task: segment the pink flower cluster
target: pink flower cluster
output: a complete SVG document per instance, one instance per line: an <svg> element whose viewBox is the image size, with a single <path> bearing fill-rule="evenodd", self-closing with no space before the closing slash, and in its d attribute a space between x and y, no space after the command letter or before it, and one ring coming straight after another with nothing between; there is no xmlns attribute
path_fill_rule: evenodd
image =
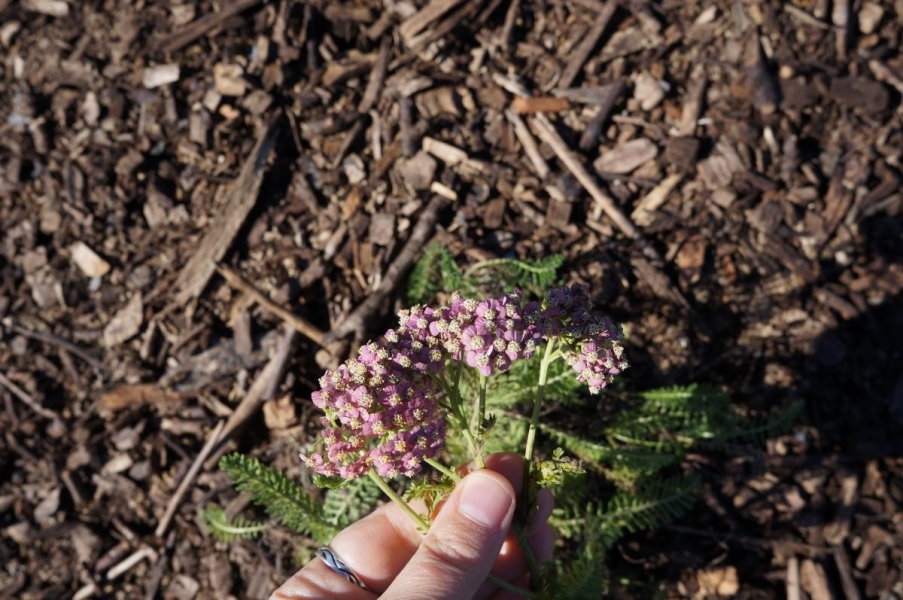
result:
<svg viewBox="0 0 903 600"><path fill-rule="evenodd" d="M445 365L442 355L425 346L414 332L403 326L396 330L390 330L381 343L370 343L360 348L357 358L350 359L336 369L325 374L319 381L321 389L311 395L314 404L326 413L321 434L325 443L325 454L317 452L301 457L306 465L322 475L354 479L374 468L381 477L394 478L400 475L412 477L421 471L423 459L435 457L443 446L445 422L437 403L440 387L428 374Z"/></svg>
<svg viewBox="0 0 903 600"><path fill-rule="evenodd" d="M562 352L567 363L577 372L579 381L587 384L592 394L597 394L628 366L622 347L618 342L623 336L621 329L607 317L599 317L593 313L593 305L584 286L576 286L561 288L551 291L546 300L542 316L546 335L558 337L562 347Z"/></svg>
<svg viewBox="0 0 903 600"><path fill-rule="evenodd" d="M434 319L430 326L430 333L438 338L452 361L463 361L484 376L508 370L515 360L531 358L542 341L542 332L539 323L539 305L533 301L524 305L522 295L518 290L512 293L478 302L471 299L465 299L456 294L450 304L433 313Z"/></svg>
<svg viewBox="0 0 903 600"><path fill-rule="evenodd" d="M549 339L558 339L566 360L594 394L606 386L627 365L617 341L621 336L620 329L609 320L594 316L587 290L579 285L552 290L542 305L534 302L525 303L519 291L478 302L455 294L450 303L436 310L418 306L401 313L399 327L386 333L382 340L362 346L357 356L320 378L320 390L312 394L313 402L325 412L323 436L325 451L301 456L308 467L323 475L354 479L374 468L380 476L392 478L402 475L412 477L421 471L424 459L436 457L444 442L444 414L439 402L443 391L436 374L450 362L463 362L485 376L508 370L514 361L531 358Z"/></svg>

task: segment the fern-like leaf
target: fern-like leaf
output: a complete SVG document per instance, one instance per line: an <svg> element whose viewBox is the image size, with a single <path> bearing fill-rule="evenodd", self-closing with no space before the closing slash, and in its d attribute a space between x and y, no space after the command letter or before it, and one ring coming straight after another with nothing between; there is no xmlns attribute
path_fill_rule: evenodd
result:
<svg viewBox="0 0 903 600"><path fill-rule="evenodd" d="M487 393L487 406L491 409L508 409L518 404L532 401L535 395L539 379L539 364L541 359L540 352L529 360L515 362L509 371L492 377ZM544 391L544 396L548 402L557 402L563 405L573 405L581 396L578 390L583 387L577 380L575 371L562 360L550 364Z"/></svg>
<svg viewBox="0 0 903 600"><path fill-rule="evenodd" d="M690 508L697 496L699 483L696 478L679 476L675 478L665 479L653 477L640 481L632 491L618 494L611 498L603 509L598 511L603 541L609 547L625 534L644 529L651 529L667 523L681 516Z"/></svg>
<svg viewBox="0 0 903 600"><path fill-rule="evenodd" d="M239 516L229 517L221 507L212 505L205 508L201 513L202 518L209 532L222 542L230 542L237 539L249 539L257 536L268 528L267 523L247 520Z"/></svg>
<svg viewBox="0 0 903 600"><path fill-rule="evenodd" d="M615 459L618 453L618 449L604 444L597 443L540 423L539 430L553 439L556 443L560 444L580 459L593 465L598 469L602 464Z"/></svg>
<svg viewBox="0 0 903 600"><path fill-rule="evenodd" d="M555 254L536 260L522 260L511 258L504 258L492 259L476 263L465 271L464 277L472 282L474 286L493 292L500 291L509 292L515 288L526 289L534 296L539 297L543 296L548 287L552 287L557 279L557 271L563 262L563 256L559 254Z"/></svg>
<svg viewBox="0 0 903 600"><path fill-rule="evenodd" d="M442 245L438 243L433 243L426 248L423 254L413 267L408 277L407 292L407 298L410 304L424 304L429 302L442 287L442 280L440 262L447 255L447 259L451 258L449 251Z"/></svg>
<svg viewBox="0 0 903 600"><path fill-rule="evenodd" d="M252 493L254 503L263 507L270 516L303 535L312 535L317 541L325 543L340 529L325 519L322 505L313 500L301 487L282 473L262 463L258 460L238 453L234 453L223 457L220 461L220 466L236 484L237 490Z"/></svg>
<svg viewBox="0 0 903 600"><path fill-rule="evenodd" d="M733 432L726 438L738 440L762 441L771 436L789 431L805 405L802 400L798 400L784 408L773 412L762 419L755 419L748 423L738 423Z"/></svg>
<svg viewBox="0 0 903 600"><path fill-rule="evenodd" d="M376 506L378 501L381 496L381 492L374 482L367 476L349 481L347 485L330 491L326 494L323 506L324 519L338 529L342 529L370 513Z"/></svg>

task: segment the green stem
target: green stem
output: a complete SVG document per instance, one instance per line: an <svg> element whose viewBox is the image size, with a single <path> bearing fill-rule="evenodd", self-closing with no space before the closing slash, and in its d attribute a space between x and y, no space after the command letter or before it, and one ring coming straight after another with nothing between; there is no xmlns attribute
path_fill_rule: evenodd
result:
<svg viewBox="0 0 903 600"><path fill-rule="evenodd" d="M480 378L480 386L479 395L477 432L482 432L483 428L483 423L485 423L486 417L486 399L488 380L487 376L481 375Z"/></svg>
<svg viewBox="0 0 903 600"><path fill-rule="evenodd" d="M505 590L524 597L532 599L536 599L540 598L540 594L523 589L516 586L493 575L489 575L487 579L492 583L498 587Z"/></svg>
<svg viewBox="0 0 903 600"><path fill-rule="evenodd" d="M530 424L528 430L524 453L524 476L521 497L518 503L518 517L515 531L522 549L525 555L531 575L531 586L536 586L540 584L540 570L527 541L526 531L528 519L533 507L535 496L538 491L534 489L532 474L533 470L533 456L541 406L544 398L545 388L548 378L548 372L550 364L561 355L556 348L556 339L550 339L547 344L542 358L540 362L540 371Z"/></svg>
<svg viewBox="0 0 903 600"><path fill-rule="evenodd" d="M449 478L453 481L457 483L462 479L461 476L456 473L444 465L435 460L430 458L425 458L425 462L441 473Z"/></svg>
<svg viewBox="0 0 903 600"><path fill-rule="evenodd" d="M406 501L396 494L382 478L378 475L374 469L371 469L367 474L385 494L402 509L405 513L409 515L422 533L426 533L429 528L429 523L410 506Z"/></svg>
<svg viewBox="0 0 903 600"><path fill-rule="evenodd" d="M555 350L555 339L550 339L546 346L545 351L540 363L540 371L536 394L534 402L530 425L528 431L524 454L525 461L525 465L529 468L532 459L541 406L543 399L545 387L548 377L549 366L559 355Z"/></svg>

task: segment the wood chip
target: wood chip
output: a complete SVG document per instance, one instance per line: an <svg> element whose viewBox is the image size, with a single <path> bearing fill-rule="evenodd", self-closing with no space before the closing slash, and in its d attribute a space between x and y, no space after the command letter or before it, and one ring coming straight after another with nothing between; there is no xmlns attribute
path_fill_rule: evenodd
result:
<svg viewBox="0 0 903 600"><path fill-rule="evenodd" d="M163 64L146 68L144 71L142 81L145 88L151 89L177 82L180 76L180 69L178 64Z"/></svg>
<svg viewBox="0 0 903 600"><path fill-rule="evenodd" d="M242 169L217 219L204 235L197 248L181 271L176 281L177 293L175 297L175 304L183 304L203 291L216 268L216 264L226 253L244 222L248 214L255 204L262 180L264 168L277 132L277 124L281 121L278 117L273 119L260 137Z"/></svg>
<svg viewBox="0 0 903 600"><path fill-rule="evenodd" d="M399 161L398 168L404 182L414 190L424 190L429 188L431 184L435 179L435 175L438 164L436 160L425 150L421 150L415 154L409 159Z"/></svg>
<svg viewBox="0 0 903 600"><path fill-rule="evenodd" d="M857 19L860 32L866 35L868 35L876 31L884 15L884 9L878 3L870 1L865 1L862 5L858 14Z"/></svg>
<svg viewBox="0 0 903 600"><path fill-rule="evenodd" d="M294 403L290 396L283 396L277 399L264 402L263 407L264 420L267 427L272 430L286 430L296 425L298 421Z"/></svg>
<svg viewBox="0 0 903 600"><path fill-rule="evenodd" d="M458 5L465 0L432 0L420 10L403 21L398 29L406 44L410 46L414 37L432 23L440 18L444 14Z"/></svg>
<svg viewBox="0 0 903 600"><path fill-rule="evenodd" d="M516 97L512 103L512 109L519 115L543 112L558 112L570 109L570 103L567 98L561 97Z"/></svg>
<svg viewBox="0 0 903 600"><path fill-rule="evenodd" d="M248 83L244 78L244 70L239 64L218 63L213 66L213 77L215 90L223 96L239 97L245 94L248 87Z"/></svg>
<svg viewBox="0 0 903 600"><path fill-rule="evenodd" d="M372 243L383 246L387 246L394 242L396 236L395 227L395 216L390 214L382 213L376 213L370 218L369 235L369 239Z"/></svg>
<svg viewBox="0 0 903 600"><path fill-rule="evenodd" d="M821 564L809 559L803 559L800 570L801 581L803 589L811 596L812 600L834 600L835 597L831 591L825 570Z"/></svg>
<svg viewBox="0 0 903 600"><path fill-rule="evenodd" d="M658 149L655 143L646 138L638 138L624 143L611 150L604 153L593 163L594 169L600 173L608 173L621 174L628 173L656 157Z"/></svg>
<svg viewBox="0 0 903 600"><path fill-rule="evenodd" d="M569 88L580 74L585 63L599 43L602 36L608 26L618 7L618 2L614 0L608 0L603 8L596 17L593 25L574 52L563 72L558 82L560 88Z"/></svg>
<svg viewBox="0 0 903 600"><path fill-rule="evenodd" d="M647 72L643 72L636 76L634 83L634 97L640 104L641 109L648 112L660 104L665 96L665 91L658 79Z"/></svg>
<svg viewBox="0 0 903 600"><path fill-rule="evenodd" d="M714 595L720 597L730 597L736 595L740 588L738 575L736 567L731 566L708 569L697 572L697 581L702 592L706 595Z"/></svg>
<svg viewBox="0 0 903 600"><path fill-rule="evenodd" d="M631 216L637 224L642 227L648 226L652 221L652 214L665 203L673 191L682 179L684 177L678 173L667 177L641 199L637 204Z"/></svg>
<svg viewBox="0 0 903 600"><path fill-rule="evenodd" d="M62 0L23 0L22 7L26 10L36 12L54 17L66 17L69 13L69 5Z"/></svg>
<svg viewBox="0 0 903 600"><path fill-rule="evenodd" d="M861 110L867 114L873 114L881 112L887 109L890 102L890 94L883 84L868 78L856 75L835 78L830 82L829 95L841 105Z"/></svg>
<svg viewBox="0 0 903 600"><path fill-rule="evenodd" d="M104 329L103 336L104 345L108 348L113 348L133 337L139 333L143 322L143 302L141 293L135 293L130 300L110 321Z"/></svg>
<svg viewBox="0 0 903 600"><path fill-rule="evenodd" d="M83 242L79 241L72 245L70 248L71 259L82 272L84 274L89 277L102 277L110 271L111 267L109 263L101 257Z"/></svg>

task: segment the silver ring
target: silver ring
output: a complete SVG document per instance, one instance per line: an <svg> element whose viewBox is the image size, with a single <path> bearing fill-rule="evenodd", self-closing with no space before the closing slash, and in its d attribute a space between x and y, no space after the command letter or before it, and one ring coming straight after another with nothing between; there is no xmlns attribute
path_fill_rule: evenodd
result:
<svg viewBox="0 0 903 600"><path fill-rule="evenodd" d="M365 590L369 590L362 580L328 547L321 547L314 554L319 558L333 571L344 578L351 583Z"/></svg>

